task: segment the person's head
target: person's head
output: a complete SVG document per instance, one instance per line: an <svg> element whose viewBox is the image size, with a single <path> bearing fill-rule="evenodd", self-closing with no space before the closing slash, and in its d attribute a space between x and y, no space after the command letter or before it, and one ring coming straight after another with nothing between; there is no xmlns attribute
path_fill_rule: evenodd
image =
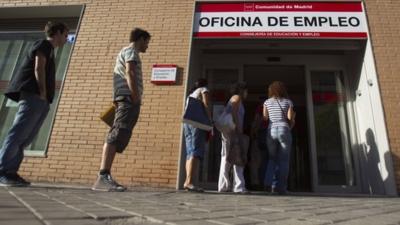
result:
<svg viewBox="0 0 400 225"><path fill-rule="evenodd" d="M208 84L207 80L203 78L199 78L195 83L195 88L197 88L206 87Z"/></svg>
<svg viewBox="0 0 400 225"><path fill-rule="evenodd" d="M140 28L136 28L132 30L130 34L130 40L131 44L133 41L135 44L135 48L140 52L146 52L151 37L150 33Z"/></svg>
<svg viewBox="0 0 400 225"><path fill-rule="evenodd" d="M198 88L206 87L208 84L207 80L203 78L199 78L195 83L190 92L192 92Z"/></svg>
<svg viewBox="0 0 400 225"><path fill-rule="evenodd" d="M288 96L287 92L286 87L283 82L279 81L275 81L271 83L268 88L268 97L283 98L287 98Z"/></svg>
<svg viewBox="0 0 400 225"><path fill-rule="evenodd" d="M238 95L243 98L247 98L248 91L247 86L247 84L243 82L240 82L232 84L230 91L231 95Z"/></svg>
<svg viewBox="0 0 400 225"><path fill-rule="evenodd" d="M56 47L62 47L67 41L69 29L64 23L58 22L53 22L49 21L45 26L45 33L47 38L52 40L53 45Z"/></svg>

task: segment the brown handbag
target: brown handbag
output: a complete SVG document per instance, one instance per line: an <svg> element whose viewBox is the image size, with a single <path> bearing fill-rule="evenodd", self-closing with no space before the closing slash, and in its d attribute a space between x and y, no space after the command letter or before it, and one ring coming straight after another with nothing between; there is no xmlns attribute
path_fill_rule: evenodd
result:
<svg viewBox="0 0 400 225"><path fill-rule="evenodd" d="M110 127L112 127L112 126L114 122L116 106L113 103L112 105L108 107L105 111L100 114L100 119Z"/></svg>
<svg viewBox="0 0 400 225"><path fill-rule="evenodd" d="M245 166L247 162L248 161L247 156L249 145L249 138L247 135L241 134L236 134L235 132L231 135L230 146L230 147L227 152L227 156L226 160L230 163L234 165L241 166Z"/></svg>

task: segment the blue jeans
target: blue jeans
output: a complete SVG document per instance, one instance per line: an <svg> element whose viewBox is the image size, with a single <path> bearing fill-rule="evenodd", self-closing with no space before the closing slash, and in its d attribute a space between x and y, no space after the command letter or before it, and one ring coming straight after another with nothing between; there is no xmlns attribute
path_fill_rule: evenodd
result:
<svg viewBox="0 0 400 225"><path fill-rule="evenodd" d="M186 147L186 159L188 160L192 157L196 157L202 159L204 155L205 150L206 138L207 132L198 128L196 128L191 125L184 123L184 131Z"/></svg>
<svg viewBox="0 0 400 225"><path fill-rule="evenodd" d="M264 183L265 185L270 186L273 184L275 174L277 177L277 183L276 185L277 191L282 193L286 192L287 186L287 182L289 170L289 163L292 140L291 133L289 127L274 127L269 129L267 133L267 143L269 155L269 159L265 176Z"/></svg>
<svg viewBox="0 0 400 225"><path fill-rule="evenodd" d="M0 173L15 173L18 171L24 156L24 148L31 144L34 138L38 133L49 111L49 104L47 101L40 99L39 95L29 94L23 94L19 103L19 108L14 120L12 126L4 140L2 148L0 150Z"/></svg>

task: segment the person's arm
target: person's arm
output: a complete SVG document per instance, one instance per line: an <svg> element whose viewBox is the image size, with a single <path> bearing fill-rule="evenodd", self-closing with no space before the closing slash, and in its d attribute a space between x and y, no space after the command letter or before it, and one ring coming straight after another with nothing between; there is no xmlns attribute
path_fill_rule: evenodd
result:
<svg viewBox="0 0 400 225"><path fill-rule="evenodd" d="M127 81L128 86L131 92L132 101L135 103L139 102L140 99L138 91L137 86L135 83L136 79L135 78L136 75L134 70L135 66L135 62L133 61L128 61L127 63L126 61L126 66L125 77Z"/></svg>
<svg viewBox="0 0 400 225"><path fill-rule="evenodd" d="M47 60L45 56L42 52L38 51L37 52L35 58L35 63L34 72L37 83L39 88L39 92L40 98L47 101L46 79L46 62Z"/></svg>
<svg viewBox="0 0 400 225"><path fill-rule="evenodd" d="M210 104L209 99L209 92L208 91L201 93L202 95L202 100L204 105L206 109L206 111L208 115L210 120L212 120L212 117L209 102Z"/></svg>
<svg viewBox="0 0 400 225"><path fill-rule="evenodd" d="M269 115L267 107L264 105L263 108L263 119L266 121L268 121L269 117Z"/></svg>
<svg viewBox="0 0 400 225"><path fill-rule="evenodd" d="M242 127L239 126L239 113L240 101L240 97L237 95L233 95L230 100L232 107L232 115L233 121L235 124L235 128L238 133L242 133Z"/></svg>
<svg viewBox="0 0 400 225"><path fill-rule="evenodd" d="M296 114L295 111L294 111L292 106L290 106L288 112L287 117L290 122L290 128L293 128L295 124L295 118Z"/></svg>

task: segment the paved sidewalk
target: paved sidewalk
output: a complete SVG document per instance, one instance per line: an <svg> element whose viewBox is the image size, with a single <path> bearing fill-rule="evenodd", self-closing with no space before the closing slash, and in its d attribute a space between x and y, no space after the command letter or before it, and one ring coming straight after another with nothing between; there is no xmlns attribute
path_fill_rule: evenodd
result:
<svg viewBox="0 0 400 225"><path fill-rule="evenodd" d="M400 198L344 197L334 197L306 195L274 196L257 193L247 195L221 194L213 192L199 193L189 193L181 191L150 189L135 189L122 193L94 192L88 189L43 187L18 188L0 188L0 225L102 225L155 224L204 225L253 224L308 225L331 224L349 225L358 224L367 225L400 224Z"/></svg>

